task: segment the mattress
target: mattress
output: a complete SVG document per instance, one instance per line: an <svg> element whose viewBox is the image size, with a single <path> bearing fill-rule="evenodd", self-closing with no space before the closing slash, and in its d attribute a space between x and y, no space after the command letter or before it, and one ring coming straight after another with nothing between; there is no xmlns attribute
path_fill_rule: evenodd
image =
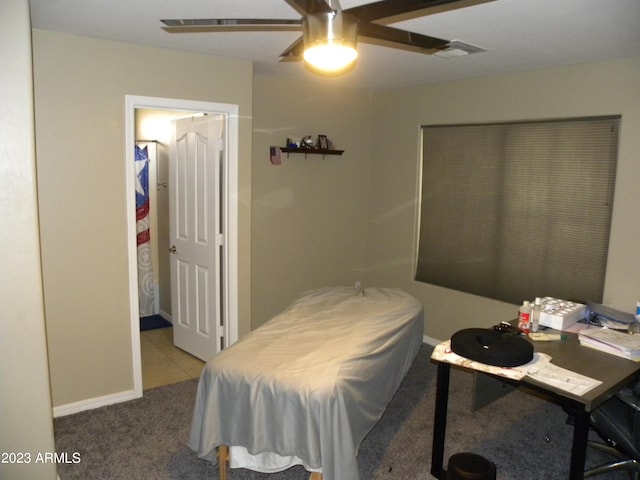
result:
<svg viewBox="0 0 640 480"><path fill-rule="evenodd" d="M201 458L216 462L216 448L221 445L240 447L256 462L273 454L302 464L310 471L322 471L324 480L355 480L359 478L356 457L360 443L381 416L417 354L423 335L423 307L415 298L398 289L333 287L306 292L281 313L209 361L200 376L188 446ZM259 465L241 465L260 470Z"/></svg>

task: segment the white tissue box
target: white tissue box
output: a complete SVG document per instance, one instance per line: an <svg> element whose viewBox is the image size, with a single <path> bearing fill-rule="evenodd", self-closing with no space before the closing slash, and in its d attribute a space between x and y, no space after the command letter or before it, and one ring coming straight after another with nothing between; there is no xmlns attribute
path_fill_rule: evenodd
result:
<svg viewBox="0 0 640 480"><path fill-rule="evenodd" d="M586 311L586 305L574 302L558 299L551 297L544 297L542 300L542 310L539 321L539 325L549 327L558 330L564 330L585 317Z"/></svg>

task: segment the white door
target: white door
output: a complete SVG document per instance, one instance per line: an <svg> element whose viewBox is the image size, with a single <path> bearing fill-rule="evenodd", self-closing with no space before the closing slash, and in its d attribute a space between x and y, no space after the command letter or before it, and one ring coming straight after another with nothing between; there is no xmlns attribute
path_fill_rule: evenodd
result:
<svg viewBox="0 0 640 480"><path fill-rule="evenodd" d="M223 290L224 242L225 234L222 230L226 195L224 177L225 162L224 141L226 122L226 115L210 114L175 121L175 140L170 147L170 208L171 296L174 345L205 361L211 360L224 346L224 318Z"/></svg>

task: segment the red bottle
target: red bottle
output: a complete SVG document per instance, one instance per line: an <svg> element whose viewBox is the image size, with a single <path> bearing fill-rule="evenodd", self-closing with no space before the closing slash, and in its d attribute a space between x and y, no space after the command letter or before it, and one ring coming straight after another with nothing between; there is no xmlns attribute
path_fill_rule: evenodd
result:
<svg viewBox="0 0 640 480"><path fill-rule="evenodd" d="M530 333L531 329L531 315L532 309L531 305L529 301L524 301L522 305L519 308L518 327L522 332L526 334Z"/></svg>

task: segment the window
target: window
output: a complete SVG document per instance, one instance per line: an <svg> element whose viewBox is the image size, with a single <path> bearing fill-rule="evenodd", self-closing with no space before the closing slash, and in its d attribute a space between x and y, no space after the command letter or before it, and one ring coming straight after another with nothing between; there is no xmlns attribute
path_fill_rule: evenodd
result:
<svg viewBox="0 0 640 480"><path fill-rule="evenodd" d="M596 302L602 302L614 189L620 116L578 119L474 125L424 126L422 130L422 179L416 280L517 304L539 295Z"/></svg>

